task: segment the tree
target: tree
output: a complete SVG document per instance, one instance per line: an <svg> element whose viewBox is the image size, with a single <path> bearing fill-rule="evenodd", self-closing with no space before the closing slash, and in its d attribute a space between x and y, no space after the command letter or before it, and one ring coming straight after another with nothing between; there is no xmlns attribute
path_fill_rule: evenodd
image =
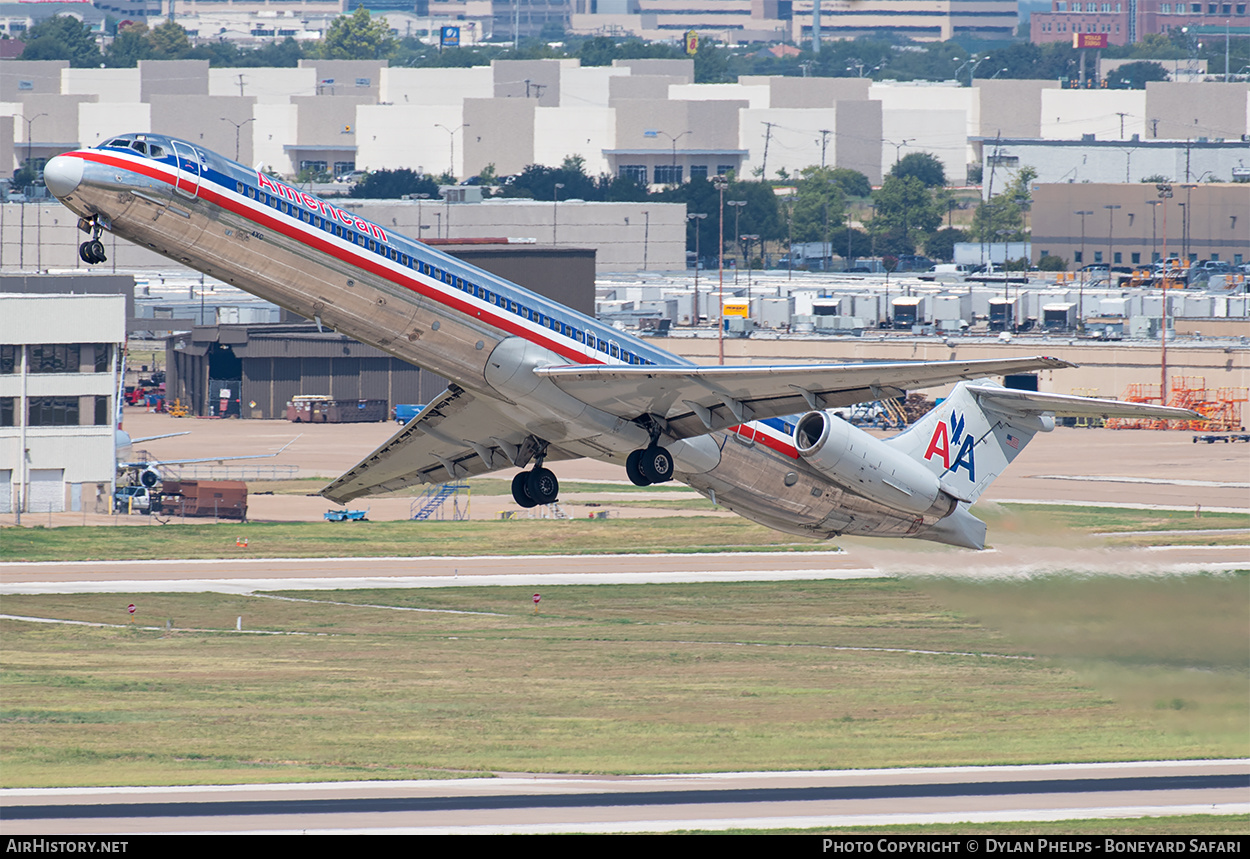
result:
<svg viewBox="0 0 1250 859"><path fill-rule="evenodd" d="M140 60L151 58L151 48L147 38L149 31L145 23L137 22L119 28L117 35L108 47L105 58L107 65L115 67L135 67Z"/></svg>
<svg viewBox="0 0 1250 859"><path fill-rule="evenodd" d="M959 242L967 241L969 237L966 231L956 228L944 228L936 231L925 239L924 248L926 255L936 260L949 261L954 258L954 245Z"/></svg>
<svg viewBox="0 0 1250 859"><path fill-rule="evenodd" d="M919 180L927 187L944 187L946 183L944 164L935 156L926 152L912 152L901 158L891 169L888 175L903 177L911 176Z"/></svg>
<svg viewBox="0 0 1250 859"><path fill-rule="evenodd" d="M55 16L31 26L24 35L26 45L20 58L24 60L68 60L72 66L78 68L97 67L103 59L94 37L86 25L72 16Z"/></svg>
<svg viewBox="0 0 1250 859"><path fill-rule="evenodd" d="M941 223L943 209L938 205L929 189L916 177L889 176L873 197L876 210L870 226L877 239L876 248L878 252L902 253L913 253L918 240L937 229Z"/></svg>
<svg viewBox="0 0 1250 859"><path fill-rule="evenodd" d="M529 165L504 188L501 196L554 201L559 190L559 198L568 199L598 200L598 190L594 180L584 172L584 159L575 155L566 157L561 167L554 168L536 164ZM555 187L556 183L563 184L562 190Z"/></svg>
<svg viewBox="0 0 1250 859"><path fill-rule="evenodd" d="M349 196L356 198L385 199L398 199L407 194L428 194L430 199L441 199L438 185L429 175L419 174L405 167L397 170L378 170L369 173L352 187Z"/></svg>
<svg viewBox="0 0 1250 859"><path fill-rule="evenodd" d="M868 198L872 192L871 184L865 174L849 168L831 168L830 173L831 179L836 182L847 197Z"/></svg>
<svg viewBox="0 0 1250 859"><path fill-rule="evenodd" d="M396 43L385 17L374 20L365 6L358 6L352 15L339 17L334 20L321 44L320 53L326 59L381 59L395 49Z"/></svg>
<svg viewBox="0 0 1250 859"><path fill-rule="evenodd" d="M812 166L803 169L796 184L796 198L792 215L791 235L795 242L828 242L831 230L841 226L845 216L845 195L841 187L832 175L832 169Z"/></svg>
<svg viewBox="0 0 1250 859"><path fill-rule="evenodd" d="M971 231L974 238L979 242L1022 241L1025 237L1025 219L1024 215L1031 203L1030 183L1037 177L1036 169L1023 165L1004 191L981 203L975 212Z"/></svg>
<svg viewBox="0 0 1250 859"><path fill-rule="evenodd" d="M1151 82L1168 80L1168 74L1162 65L1156 62L1144 61L1137 61L1124 64L1107 75L1106 80L1109 89L1145 89L1146 83Z"/></svg>
<svg viewBox="0 0 1250 859"><path fill-rule="evenodd" d="M185 29L173 21L166 21L150 31L146 38L150 51L151 58L165 60L182 58L192 51L192 47L188 35Z"/></svg>

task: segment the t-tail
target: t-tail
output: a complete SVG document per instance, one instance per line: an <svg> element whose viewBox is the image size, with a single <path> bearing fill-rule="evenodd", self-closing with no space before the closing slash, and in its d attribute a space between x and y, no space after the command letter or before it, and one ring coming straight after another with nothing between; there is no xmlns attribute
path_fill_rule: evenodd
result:
<svg viewBox="0 0 1250 859"><path fill-rule="evenodd" d="M958 383L949 396L905 432L885 442L915 460L937 477L940 489L960 502L954 512L917 537L973 548L983 548L986 526L966 508L979 499L993 481L1010 465L1037 433L1054 430L1056 416L1160 418L1171 420L1191 420L1199 416L1189 410L1111 400L1017 390L982 381Z"/></svg>

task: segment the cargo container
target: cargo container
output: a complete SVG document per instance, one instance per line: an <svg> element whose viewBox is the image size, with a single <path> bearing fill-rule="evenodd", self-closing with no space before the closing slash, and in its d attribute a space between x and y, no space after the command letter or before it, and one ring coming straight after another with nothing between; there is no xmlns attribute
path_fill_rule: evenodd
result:
<svg viewBox="0 0 1250 859"><path fill-rule="evenodd" d="M387 420L390 415L388 401L383 399L336 400L324 396L312 395L300 395L287 402L286 415L287 420L297 423L329 423L378 422Z"/></svg>
<svg viewBox="0 0 1250 859"><path fill-rule="evenodd" d="M162 482L160 496L153 496L153 510L159 509L159 513L166 516L205 517L245 520L247 509L247 484L242 481L168 480Z"/></svg>

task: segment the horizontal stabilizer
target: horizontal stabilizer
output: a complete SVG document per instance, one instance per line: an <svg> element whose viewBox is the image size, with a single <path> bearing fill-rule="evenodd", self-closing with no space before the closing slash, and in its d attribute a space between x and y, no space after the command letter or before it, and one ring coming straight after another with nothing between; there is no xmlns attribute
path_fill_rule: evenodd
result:
<svg viewBox="0 0 1250 859"><path fill-rule="evenodd" d="M1009 389L986 385L970 385L967 390L981 400L1023 414L1042 414L1047 413L1062 417L1101 417L1152 418L1166 420L1191 420L1200 419L1201 415L1188 409L1107 399Z"/></svg>

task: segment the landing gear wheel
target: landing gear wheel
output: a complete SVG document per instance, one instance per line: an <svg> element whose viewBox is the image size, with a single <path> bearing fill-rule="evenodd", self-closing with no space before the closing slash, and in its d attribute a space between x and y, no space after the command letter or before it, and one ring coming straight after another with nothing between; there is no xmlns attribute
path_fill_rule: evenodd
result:
<svg viewBox="0 0 1250 859"><path fill-rule="evenodd" d="M107 261L103 244L97 238L90 241L82 243L79 248L79 257L86 263L90 265L101 263Z"/></svg>
<svg viewBox="0 0 1250 859"><path fill-rule="evenodd" d="M636 449L627 456L625 467L629 479L635 486L648 486L652 484L651 480L644 476L639 467L639 462L643 454L643 449Z"/></svg>
<svg viewBox="0 0 1250 859"><path fill-rule="evenodd" d="M538 502L532 499L527 490L527 483L530 476L530 472L521 472L514 476L512 483L512 494L515 502L520 506L527 509L537 506Z"/></svg>
<svg viewBox="0 0 1250 859"><path fill-rule="evenodd" d="M671 480L673 476L674 465L671 455L663 448L657 445L653 445L641 451L638 462L639 472L652 483L661 483Z"/></svg>
<svg viewBox="0 0 1250 859"><path fill-rule="evenodd" d="M527 495L538 504L551 504L558 499L559 486L558 480L553 472L545 468L539 467L529 472L525 487Z"/></svg>

